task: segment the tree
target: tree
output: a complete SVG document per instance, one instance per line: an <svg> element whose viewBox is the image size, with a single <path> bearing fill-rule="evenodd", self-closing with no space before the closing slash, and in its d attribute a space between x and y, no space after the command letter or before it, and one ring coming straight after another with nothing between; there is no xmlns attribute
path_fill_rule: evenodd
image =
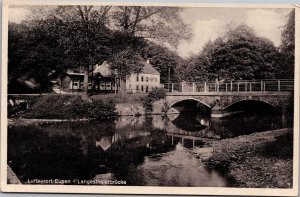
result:
<svg viewBox="0 0 300 197"><path fill-rule="evenodd" d="M142 71L143 65L143 61L142 57L135 53L132 49L127 49L129 50L124 50L118 53L114 54L114 56L108 61L113 64L111 64L111 69L118 69L120 72L119 76L120 74L121 79L125 79L126 77L127 76L134 73L139 73Z"/></svg>
<svg viewBox="0 0 300 197"><path fill-rule="evenodd" d="M137 66L143 66L139 61L144 61L140 58L148 59L161 74L161 82L167 82L168 68L171 68L172 77L175 74L177 65L181 58L177 55L164 47L158 46L167 43L174 47L178 45L180 39L189 38L190 35L188 29L190 27L184 24L180 16L180 8L158 7L126 6L121 6L112 8L112 22L119 31L115 33L117 36L114 42L114 54L118 56L117 58L112 57L110 61L112 66L121 62L122 68L126 68L126 74L132 68L130 74L142 69ZM137 61L133 64L133 58L129 56L119 54L127 54L128 50ZM131 60L121 60L121 58L127 58L128 56ZM126 66L126 62L130 63Z"/></svg>
<svg viewBox="0 0 300 197"><path fill-rule="evenodd" d="M279 48L280 50L280 70L278 74L278 77L285 78L294 78L294 70L295 64L294 60L295 46L295 10L293 10L288 16L288 20L286 25L285 25L281 35L282 43Z"/></svg>
<svg viewBox="0 0 300 197"><path fill-rule="evenodd" d="M149 51L146 53L149 42L149 39L156 42L162 41L169 42L174 46L178 45L178 40L187 35L186 27L181 20L179 13L180 9L175 8L123 6L124 7L100 6L48 6L41 8L32 8L33 15L27 23L28 27L35 30L39 39L32 39L33 43L28 47L32 49L32 54L30 57L23 54L19 56L23 62L30 62L30 66L39 66L43 65L43 69L48 67L44 67L43 60L48 59L44 62L50 63L49 69L45 69L45 73L55 70L61 73L70 68L81 68L84 72L84 78L82 99L89 100L87 92L88 90L88 75L91 67L96 64L108 60L112 64L112 69L117 68L121 70L119 72L123 80L126 75L141 71L143 66L140 62L149 57ZM166 62L172 62L173 67L175 66L178 58L170 52L164 52L167 50L161 50L165 54L176 58L169 58ZM154 59L150 60L160 65L157 68L164 70L164 79L166 68L162 66L163 62L163 58L158 56L159 62ZM40 53L44 50L46 55L48 50L54 53L44 57ZM40 40L48 36L49 45ZM23 68L26 68L25 64L21 64ZM27 45L23 48L26 50ZM36 61L40 58L40 62Z"/></svg>
<svg viewBox="0 0 300 197"><path fill-rule="evenodd" d="M245 25L241 25L233 29L229 30L225 36L217 39L212 43L207 43L202 52L190 62L189 70L191 68L191 74L194 73L193 78L197 80L215 80L216 78L229 80L252 79L256 79L275 78L276 71L278 70L278 56L279 52L271 41L265 38L262 38L255 35L254 30Z"/></svg>
<svg viewBox="0 0 300 197"><path fill-rule="evenodd" d="M108 11L112 8L109 6L98 7L88 6L58 6L48 15L46 20L39 20L36 22L48 29L51 34L57 36L59 44L63 51L63 53L67 58L66 65L73 67L81 67L84 71L84 78L82 99L85 100L91 101L88 96L88 84L89 68L93 65L106 59L110 54L109 39L111 32L105 25L106 19L107 21Z"/></svg>
<svg viewBox="0 0 300 197"><path fill-rule="evenodd" d="M141 49L140 53L141 55L144 59L148 59L150 62L154 67L160 74L160 78L162 83L167 83L168 81L168 71L170 68L170 75L172 76L171 81L172 82L180 81L179 80L180 77L178 72L178 68L183 67L183 59L174 52L169 50L168 48L160 46L160 45L148 41L145 46Z"/></svg>
<svg viewBox="0 0 300 197"><path fill-rule="evenodd" d="M180 15L181 8L173 7L166 7L144 6L120 6L113 9L112 14L113 22L116 27L121 31L134 36L141 37L148 39L153 39L157 42L165 43L166 42L175 47L178 45L180 39L187 39L191 36L189 26L184 23Z"/></svg>
<svg viewBox="0 0 300 197"><path fill-rule="evenodd" d="M185 69L183 77L186 81L206 81L210 78L212 78L210 73L208 73L209 68L213 67L212 66L212 59L213 61L212 53L215 49L215 43L209 40L205 45L203 48L201 53L195 56L190 57L187 61L188 61L187 67Z"/></svg>
<svg viewBox="0 0 300 197"><path fill-rule="evenodd" d="M25 22L20 24L11 23L9 24L8 35L9 42L8 51L8 74L9 92L13 91L22 92L24 87L20 87L24 81L31 79L35 80L39 87L35 90L30 90L37 92L43 91L47 91L49 84L48 74L54 69L59 68L62 64L63 59L61 55L62 51L58 46L57 40L45 29L40 26L35 26L31 24Z"/></svg>

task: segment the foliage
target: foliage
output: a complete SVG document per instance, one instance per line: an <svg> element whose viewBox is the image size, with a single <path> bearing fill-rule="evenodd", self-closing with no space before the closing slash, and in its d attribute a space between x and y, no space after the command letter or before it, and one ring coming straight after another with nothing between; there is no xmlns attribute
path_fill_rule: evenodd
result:
<svg viewBox="0 0 300 197"><path fill-rule="evenodd" d="M91 96L91 99L94 100L101 100L109 102L107 101L112 101L115 103L140 103L145 99L143 98L147 97L147 93L140 92L140 93L131 94L120 92L122 93L114 94L107 94L95 95Z"/></svg>
<svg viewBox="0 0 300 197"><path fill-rule="evenodd" d="M134 73L139 73L142 71L144 64L143 65L144 60L142 59L140 55L136 54L133 50L129 49L128 50L124 50L120 52L115 54L108 62L110 63L111 67L111 69L118 69L121 77L122 77L123 80L127 76Z"/></svg>
<svg viewBox="0 0 300 197"><path fill-rule="evenodd" d="M182 75L182 78L187 81L204 81L208 80L209 76L208 69L213 66L212 65L213 58L212 54L215 49L216 48L215 43L219 43L223 40L219 39L213 43L212 41L208 41L203 48L202 53L195 57L191 57L187 62L187 70L184 66L181 71Z"/></svg>
<svg viewBox="0 0 300 197"><path fill-rule="evenodd" d="M30 93L40 92L44 92L48 90L49 84L49 80L48 75L52 69L55 69L61 65L60 63L63 59L61 55L62 51L58 46L58 44L54 38L44 29L40 26L33 26L25 23L21 24L15 24L13 23L9 25L8 34L9 32L8 41L9 42L8 49L8 78L9 92L17 91L21 92L25 90ZM31 89L27 87L24 83L25 80L31 80L29 79L35 80L38 85L35 89Z"/></svg>
<svg viewBox="0 0 300 197"><path fill-rule="evenodd" d="M164 99L166 97L166 93L164 88L156 88L152 90L144 100L143 102L143 106L145 110L146 113L148 113L152 111L153 111L153 104L156 100L157 101L161 99Z"/></svg>
<svg viewBox="0 0 300 197"><path fill-rule="evenodd" d="M153 111L153 105L154 99L150 97L146 97L143 102L143 106L145 110L146 114L152 111Z"/></svg>
<svg viewBox="0 0 300 197"><path fill-rule="evenodd" d="M68 69L76 67L80 67L86 70L94 63L106 59L109 54L110 50L107 50L108 38L111 32L103 26L103 21L105 10L93 10L92 7L82 6L59 6L51 10L44 17L39 16L19 25L15 24L9 24L9 66L10 70L9 75L12 81L23 81L29 78L33 78L39 82L45 80L49 80L48 76L53 70L62 73ZM50 85L45 83L45 88ZM88 72L86 72L86 80Z"/></svg>
<svg viewBox="0 0 300 197"><path fill-rule="evenodd" d="M293 10L288 16L288 21L284 28L282 32L281 39L282 37L282 43L280 47L280 72L278 73L278 77L283 78L294 78L294 68L295 64L294 60L295 46L295 10Z"/></svg>
<svg viewBox="0 0 300 197"><path fill-rule="evenodd" d="M107 44L109 43L107 38L110 36L110 30L106 28L104 23L106 20L109 7L104 6L104 9L97 9L93 6L81 6L58 6L49 17L46 27L54 34L58 36L58 40L63 49L65 55L67 55L71 65L75 65L77 67L83 67L84 73L83 90L82 99L90 101L88 97L88 75L90 66L102 61L107 58ZM47 21L46 19L41 22Z"/></svg>
<svg viewBox="0 0 300 197"><path fill-rule="evenodd" d="M77 117L97 118L102 118L112 116L116 116L115 109L116 111L115 105L112 101L106 102L101 101L103 100L96 100L91 103L90 102L78 101L78 100L72 105L72 109L71 112L72 116Z"/></svg>
<svg viewBox="0 0 300 197"><path fill-rule="evenodd" d="M157 100L164 99L166 96L166 92L164 88L155 88L150 92L149 93L148 97L153 98L154 101L159 101Z"/></svg>
<svg viewBox="0 0 300 197"><path fill-rule="evenodd" d="M47 95L45 96L41 96L32 106L28 111L23 114L23 117L28 118L54 119L59 119L82 118L104 118L108 116L116 116L115 109L115 105L113 101L94 100L93 103L82 101L79 96L69 95Z"/></svg>
<svg viewBox="0 0 300 197"><path fill-rule="evenodd" d="M189 39L191 30L190 32L189 26L185 24L180 16L180 8L174 7L166 7L144 6L120 6L112 10L112 14L113 24L121 31L127 34L139 37L156 40L158 42L167 42L171 45L176 47L178 44L180 39Z"/></svg>
<svg viewBox="0 0 300 197"><path fill-rule="evenodd" d="M170 76L173 76L170 78L170 82L177 82L180 80L179 77L180 76L178 71L181 69L177 69L184 66L184 60L178 55L175 52L171 51L167 48L151 42L146 42L145 47L142 48L140 53L144 59L149 59L150 62L156 70L160 73L160 77L161 83L168 83L168 79L169 71L168 71L170 68Z"/></svg>
<svg viewBox="0 0 300 197"><path fill-rule="evenodd" d="M21 24L9 23L9 78L13 84L9 89L16 89L17 82L32 78L38 81L45 90L50 87L49 73L56 71L60 78L67 69L79 68L85 72L84 93L87 94L87 81L89 69L92 65L101 63L106 60L110 61L113 69L115 68L122 69L118 72L124 77L128 74L141 71L141 66L140 61L150 57L155 64L159 65L156 67L162 70L162 81L166 82L167 68L171 65L176 66L179 58L167 59L168 65L166 65L163 56L156 55L158 58L151 56L149 51L145 50L150 42L146 42L146 38L156 42L162 41L166 42L175 47L178 43L179 39L189 37L188 25L183 24L179 14L180 9L176 8L121 6L122 7L102 6L56 6L52 7L45 7L31 8L32 12L31 18ZM169 56L175 56L162 48L162 54ZM150 48L156 50L158 46ZM22 86L18 91L24 89ZM172 73L176 69L172 69Z"/></svg>
<svg viewBox="0 0 300 197"><path fill-rule="evenodd" d="M188 65L187 73L185 77L188 80L213 80L217 78L220 80L223 79L231 80L238 79L255 79L274 78L278 69L278 60L279 52L271 41L265 38L262 38L255 35L254 30L245 25L241 25L236 28L229 31L227 33L224 37L216 39L214 42L208 42L205 46L203 50L198 56L191 58L190 62Z"/></svg>

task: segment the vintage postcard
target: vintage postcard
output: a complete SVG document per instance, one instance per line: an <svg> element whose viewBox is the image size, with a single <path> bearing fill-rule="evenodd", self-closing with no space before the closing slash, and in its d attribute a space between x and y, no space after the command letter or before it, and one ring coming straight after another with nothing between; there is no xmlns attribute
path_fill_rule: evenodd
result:
<svg viewBox="0 0 300 197"><path fill-rule="evenodd" d="M92 1L73 1L5 0L3 4L2 31L1 131L1 192L14 192L128 194L225 195L294 196L298 194L299 113L299 10L299 5L243 4L132 3L107 3Z"/></svg>

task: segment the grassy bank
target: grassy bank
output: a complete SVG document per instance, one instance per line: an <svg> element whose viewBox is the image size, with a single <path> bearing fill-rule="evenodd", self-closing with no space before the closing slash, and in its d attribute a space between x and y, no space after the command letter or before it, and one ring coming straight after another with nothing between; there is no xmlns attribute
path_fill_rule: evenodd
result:
<svg viewBox="0 0 300 197"><path fill-rule="evenodd" d="M22 103L14 106L8 105L8 114L9 118L41 119L74 119L97 118L101 118L109 116L140 114L144 114L144 103L150 103L152 107L152 101L148 101L150 97L152 100L153 95L157 96L156 92L162 90L158 89L148 94L143 92L131 94L126 93L108 94L104 94L94 95L90 97L93 102L91 103L81 100L81 96L79 94L75 95L62 95L58 94L48 95L12 95L8 97L8 100L17 101L15 100L22 101Z"/></svg>
<svg viewBox="0 0 300 197"><path fill-rule="evenodd" d="M106 99L92 99L93 101L92 103L83 101L79 95L42 95L40 96L35 96L28 99L24 98L24 100L28 101L28 109L17 113L15 115L10 113L9 114L12 117L18 117L32 119L59 119L96 118L103 118L109 116L113 116L117 115L115 111L115 105L114 101ZM10 108L7 110L10 112Z"/></svg>
<svg viewBox="0 0 300 197"><path fill-rule="evenodd" d="M212 142L205 147L203 152L201 149L195 151L203 158L204 155L208 156L205 160L209 166L224 171L227 177L234 181L237 187L254 188L292 188L293 166L293 134L292 129L281 129L279 130L269 131L260 133L256 133L249 135L241 136L234 138L217 141Z"/></svg>
<svg viewBox="0 0 300 197"><path fill-rule="evenodd" d="M142 103L145 98L146 98L148 94L146 93L140 92L142 93L136 93L132 94L124 93L112 94L108 94L94 95L90 97L94 100L98 100L111 101L117 104L118 103Z"/></svg>

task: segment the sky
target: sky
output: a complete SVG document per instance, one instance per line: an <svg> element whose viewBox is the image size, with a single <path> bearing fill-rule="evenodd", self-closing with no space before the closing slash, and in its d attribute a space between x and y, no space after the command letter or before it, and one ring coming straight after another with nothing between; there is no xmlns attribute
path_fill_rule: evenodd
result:
<svg viewBox="0 0 300 197"><path fill-rule="evenodd" d="M279 46L281 42L281 32L287 21L287 16L293 9L281 8L274 9L270 8L266 9L252 8L203 8L184 8L181 14L183 21L187 24L191 26L192 36L190 40L181 40L178 46L175 50L180 56L186 58L192 55L200 53L206 42L210 40L213 41L217 38L224 35L230 28L233 28L241 24L245 24L253 28L258 36L267 38L273 42L275 46ZM20 7L11 7L9 11L9 21L18 23L25 19L30 14L29 10L19 6Z"/></svg>
<svg viewBox="0 0 300 197"><path fill-rule="evenodd" d="M190 55L199 53L207 41L213 41L217 38L223 35L231 28L233 28L241 24L245 24L254 29L255 33L259 36L267 38L273 42L275 46L279 46L281 42L281 31L287 21L287 15L293 10L280 8L276 9L270 9L224 8L186 8L181 14L182 17L185 23L191 25L192 29L192 36L191 40L182 40L177 49L178 54L183 57L189 57Z"/></svg>
<svg viewBox="0 0 300 197"><path fill-rule="evenodd" d="M10 22L14 22L19 23L26 19L27 16L30 15L31 11L25 8L17 6L13 6L15 7L10 7L9 10L9 20Z"/></svg>

